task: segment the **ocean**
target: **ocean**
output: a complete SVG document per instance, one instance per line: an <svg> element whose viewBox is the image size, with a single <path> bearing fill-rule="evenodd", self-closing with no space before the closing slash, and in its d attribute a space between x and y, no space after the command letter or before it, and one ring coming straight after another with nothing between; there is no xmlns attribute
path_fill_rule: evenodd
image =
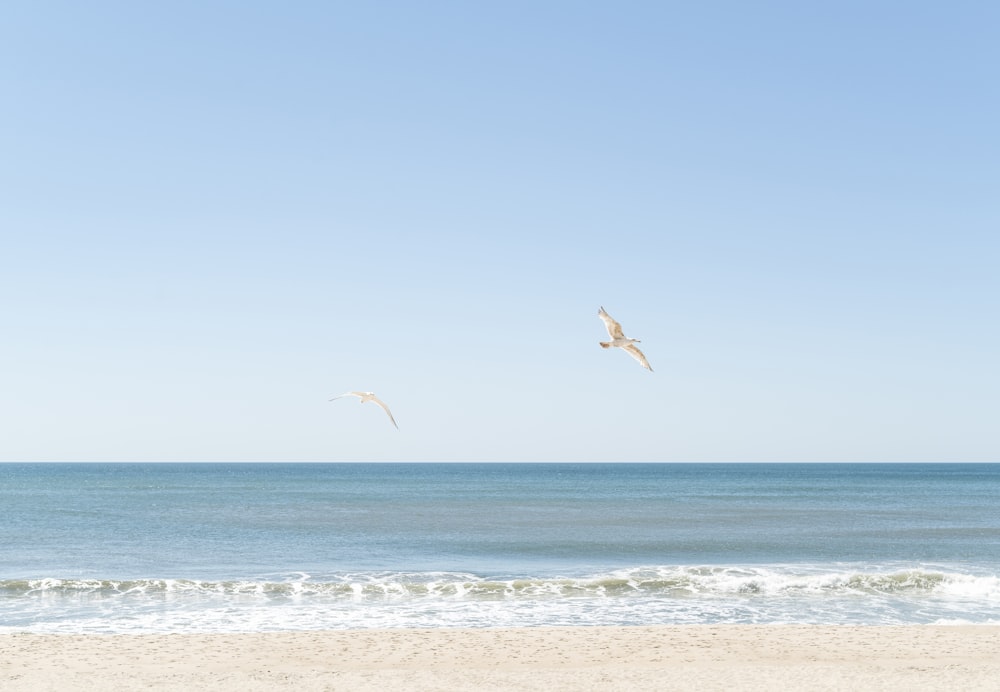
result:
<svg viewBox="0 0 1000 692"><path fill-rule="evenodd" d="M0 463L0 632L83 633L242 632L357 628L695 624L1000 624L1000 464L325 464L184 464Z"/></svg>

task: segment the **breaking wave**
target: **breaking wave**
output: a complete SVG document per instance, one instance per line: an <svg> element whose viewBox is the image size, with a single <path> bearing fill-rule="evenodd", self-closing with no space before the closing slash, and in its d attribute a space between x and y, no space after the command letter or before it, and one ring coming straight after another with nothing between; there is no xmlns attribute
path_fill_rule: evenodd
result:
<svg viewBox="0 0 1000 692"><path fill-rule="evenodd" d="M0 581L0 632L109 633L225 632L412 627L492 627L585 625L744 624L994 624L1000 622L1000 578L995 574L971 574L943 568L873 568L819 566L669 566L629 568L579 576L487 576L456 572L365 572L318 575L294 573L247 580L139 579L10 579Z"/></svg>
<svg viewBox="0 0 1000 692"><path fill-rule="evenodd" d="M272 599L328 598L354 600L380 600L398 598L455 598L478 599L551 597L614 597L641 596L679 598L718 595L773 595L964 594L1000 601L1000 579L995 575L980 576L919 568L889 571L825 570L796 571L784 568L712 566L638 567L583 577L549 577L489 578L466 573L435 572L427 573L389 572L349 573L322 578L300 573L277 580L239 580L205 581L185 579L74 579L51 578L0 580L0 598L50 595L107 597L131 595L171 596L218 595Z"/></svg>

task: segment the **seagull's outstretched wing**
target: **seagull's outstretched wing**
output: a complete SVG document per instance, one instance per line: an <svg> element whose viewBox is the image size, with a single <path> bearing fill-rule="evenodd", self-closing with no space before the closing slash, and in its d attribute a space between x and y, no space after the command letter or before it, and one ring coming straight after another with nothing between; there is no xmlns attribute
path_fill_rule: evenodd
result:
<svg viewBox="0 0 1000 692"><path fill-rule="evenodd" d="M363 393L355 391L350 391L340 395L329 399L329 401L338 400L336 399L343 398L349 396L356 396L363 399Z"/></svg>
<svg viewBox="0 0 1000 692"><path fill-rule="evenodd" d="M609 335L613 340L624 338L623 330L620 324L616 321L601 307L599 311L598 315L605 325Z"/></svg>
<svg viewBox="0 0 1000 692"><path fill-rule="evenodd" d="M386 404L382 401L376 397L372 396L370 400L375 403L382 408L389 417L395 427L398 429L398 425L395 420Z"/></svg>
<svg viewBox="0 0 1000 692"><path fill-rule="evenodd" d="M638 347L633 344L629 344L622 347L624 351L628 352L631 356L637 360L643 367L652 372L652 369L643 353Z"/></svg>

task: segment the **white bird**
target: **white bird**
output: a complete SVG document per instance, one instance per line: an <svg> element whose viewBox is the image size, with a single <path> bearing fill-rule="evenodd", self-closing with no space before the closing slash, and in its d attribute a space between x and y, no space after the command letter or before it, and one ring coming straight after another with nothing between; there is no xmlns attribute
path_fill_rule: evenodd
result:
<svg viewBox="0 0 1000 692"><path fill-rule="evenodd" d="M628 353L640 363L646 369L652 371L652 369L643 353L635 344L641 340L628 338L624 336L621 325L616 321L601 307L599 310L598 315L604 323L609 335L611 338L611 342L599 342L601 347L605 349L616 347L621 348Z"/></svg>
<svg viewBox="0 0 1000 692"><path fill-rule="evenodd" d="M354 396L359 398L362 404L370 401L376 404L383 409L390 419L395 427L398 429L398 425L394 419L389 409L385 403L375 396L373 392L350 391L329 400L331 401L348 396Z"/></svg>

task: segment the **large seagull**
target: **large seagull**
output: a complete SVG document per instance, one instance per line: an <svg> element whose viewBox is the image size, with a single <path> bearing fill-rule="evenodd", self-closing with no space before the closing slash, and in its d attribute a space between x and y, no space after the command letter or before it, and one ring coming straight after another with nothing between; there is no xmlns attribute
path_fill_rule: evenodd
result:
<svg viewBox="0 0 1000 692"><path fill-rule="evenodd" d="M375 396L373 392L350 391L329 400L330 401L349 396L354 396L360 398L360 403L373 402L383 409L390 419L394 426L398 429L398 425L394 419L389 409L385 403Z"/></svg>
<svg viewBox="0 0 1000 692"><path fill-rule="evenodd" d="M652 369L644 355L634 343L639 343L639 339L632 339L624 336L621 325L616 321L601 307L599 310L598 315L604 323L610 337L612 341L606 342L599 342L601 347L605 349L616 347L621 348L638 361L646 369L652 371Z"/></svg>

